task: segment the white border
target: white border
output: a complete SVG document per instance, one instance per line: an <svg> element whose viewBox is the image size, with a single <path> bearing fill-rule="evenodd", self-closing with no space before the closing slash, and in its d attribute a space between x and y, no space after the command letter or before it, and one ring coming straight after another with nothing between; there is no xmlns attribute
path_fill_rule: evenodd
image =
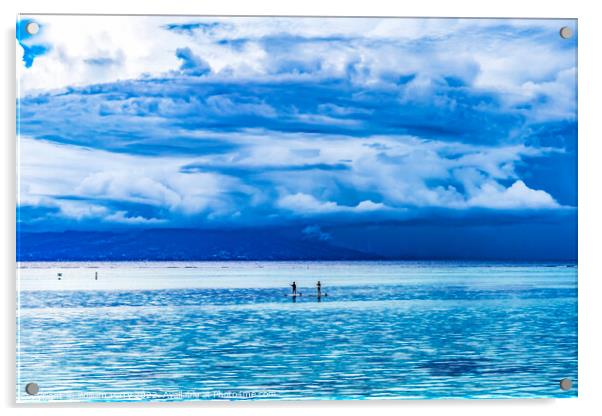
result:
<svg viewBox="0 0 602 416"><path fill-rule="evenodd" d="M12 3L5 0L0 3L2 24L2 97L0 104L3 130L2 143L2 186L0 255L2 260L2 315L2 404L10 414L92 414L121 414L127 412L149 415L201 412L237 414L242 411L259 415L325 415L334 411L352 415L360 415L372 411L381 414L409 414L418 411L423 414L468 415L486 413L490 416L523 413L553 415L588 414L601 407L602 370L600 364L602 303L597 298L602 295L602 268L598 260L600 247L597 237L601 234L602 199L601 195L602 163L597 160L602 153L602 132L600 126L601 66L602 14L595 8L596 2L559 1L529 2L522 0L507 0L496 2L462 0L446 1L423 0L416 2L395 2L391 0L374 0L354 4L349 0L304 0L296 3L273 0L221 0L217 2L182 0L107 0L87 2L71 0L24 0ZM195 403L130 405L124 404L31 406L15 405L15 203L16 185L15 162L15 51L14 30L17 13L62 13L153 14L272 15L421 16L579 18L579 344L579 398L558 400L432 401L220 403Z"/></svg>

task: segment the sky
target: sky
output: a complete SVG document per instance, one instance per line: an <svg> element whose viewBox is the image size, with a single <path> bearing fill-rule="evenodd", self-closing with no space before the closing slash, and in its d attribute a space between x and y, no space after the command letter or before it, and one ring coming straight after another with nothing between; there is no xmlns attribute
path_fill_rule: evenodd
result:
<svg viewBox="0 0 602 416"><path fill-rule="evenodd" d="M291 227L299 230L299 236L398 257L454 257L466 251L485 257L501 250L500 257L520 256L515 245L537 257L575 258L577 201L577 21L545 20L348 18L243 18L76 16L31 16L17 22L19 185L17 217L19 231L113 230L126 231L136 228L234 229ZM23 27L32 20L41 25L38 35L28 35ZM562 40L558 29L570 26L576 36Z"/></svg>

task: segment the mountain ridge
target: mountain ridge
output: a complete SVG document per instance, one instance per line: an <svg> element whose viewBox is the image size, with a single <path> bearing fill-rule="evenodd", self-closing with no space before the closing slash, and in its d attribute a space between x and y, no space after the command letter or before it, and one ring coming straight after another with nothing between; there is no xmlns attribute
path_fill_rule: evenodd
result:
<svg viewBox="0 0 602 416"><path fill-rule="evenodd" d="M294 230L204 230L178 229L143 229L126 232L106 231L21 232L17 233L17 261L154 261L251 260L379 260L385 257L353 249L341 247L331 244L328 240L307 237Z"/></svg>

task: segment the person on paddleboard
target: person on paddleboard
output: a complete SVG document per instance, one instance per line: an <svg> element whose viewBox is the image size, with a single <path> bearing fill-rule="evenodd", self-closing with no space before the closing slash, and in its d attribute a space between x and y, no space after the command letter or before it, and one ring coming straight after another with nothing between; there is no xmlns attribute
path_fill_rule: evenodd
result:
<svg viewBox="0 0 602 416"><path fill-rule="evenodd" d="M322 282L318 281L316 287L317 285L317 296L320 297L321 295L321 283Z"/></svg>
<svg viewBox="0 0 602 416"><path fill-rule="evenodd" d="M292 293L294 296L297 292L297 287L295 282L293 282L291 286L292 286Z"/></svg>

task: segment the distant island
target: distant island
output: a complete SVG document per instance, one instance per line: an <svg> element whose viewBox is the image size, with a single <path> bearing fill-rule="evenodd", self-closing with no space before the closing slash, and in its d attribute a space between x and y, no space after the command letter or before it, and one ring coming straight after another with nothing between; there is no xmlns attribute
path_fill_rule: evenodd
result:
<svg viewBox="0 0 602 416"><path fill-rule="evenodd" d="M21 231L17 233L17 262L36 261L261 261L336 261L397 260L470 260L493 261L532 261L575 262L574 257L558 255L546 257L546 246L544 241L546 236L536 233L515 241L499 233L497 239L463 235L463 246L459 247L452 239L434 239L422 229L410 229L396 240L378 235L354 240L350 238L339 239L304 233L303 228L293 227L276 228L214 229L180 229L168 228L94 231L77 230L49 232L28 232ZM538 251L523 250L525 245L535 244L542 249ZM393 248L387 251L382 249L383 242ZM475 248L471 250L464 250L467 245ZM574 250L566 250L569 254Z"/></svg>
<svg viewBox="0 0 602 416"><path fill-rule="evenodd" d="M180 229L144 229L125 232L119 231L73 231L33 233L29 232L19 233L17 241L17 261L141 261L146 260L165 261L250 260L377 260L386 258L378 255L333 245L327 241L295 237L293 233L275 233L270 230L202 230Z"/></svg>

